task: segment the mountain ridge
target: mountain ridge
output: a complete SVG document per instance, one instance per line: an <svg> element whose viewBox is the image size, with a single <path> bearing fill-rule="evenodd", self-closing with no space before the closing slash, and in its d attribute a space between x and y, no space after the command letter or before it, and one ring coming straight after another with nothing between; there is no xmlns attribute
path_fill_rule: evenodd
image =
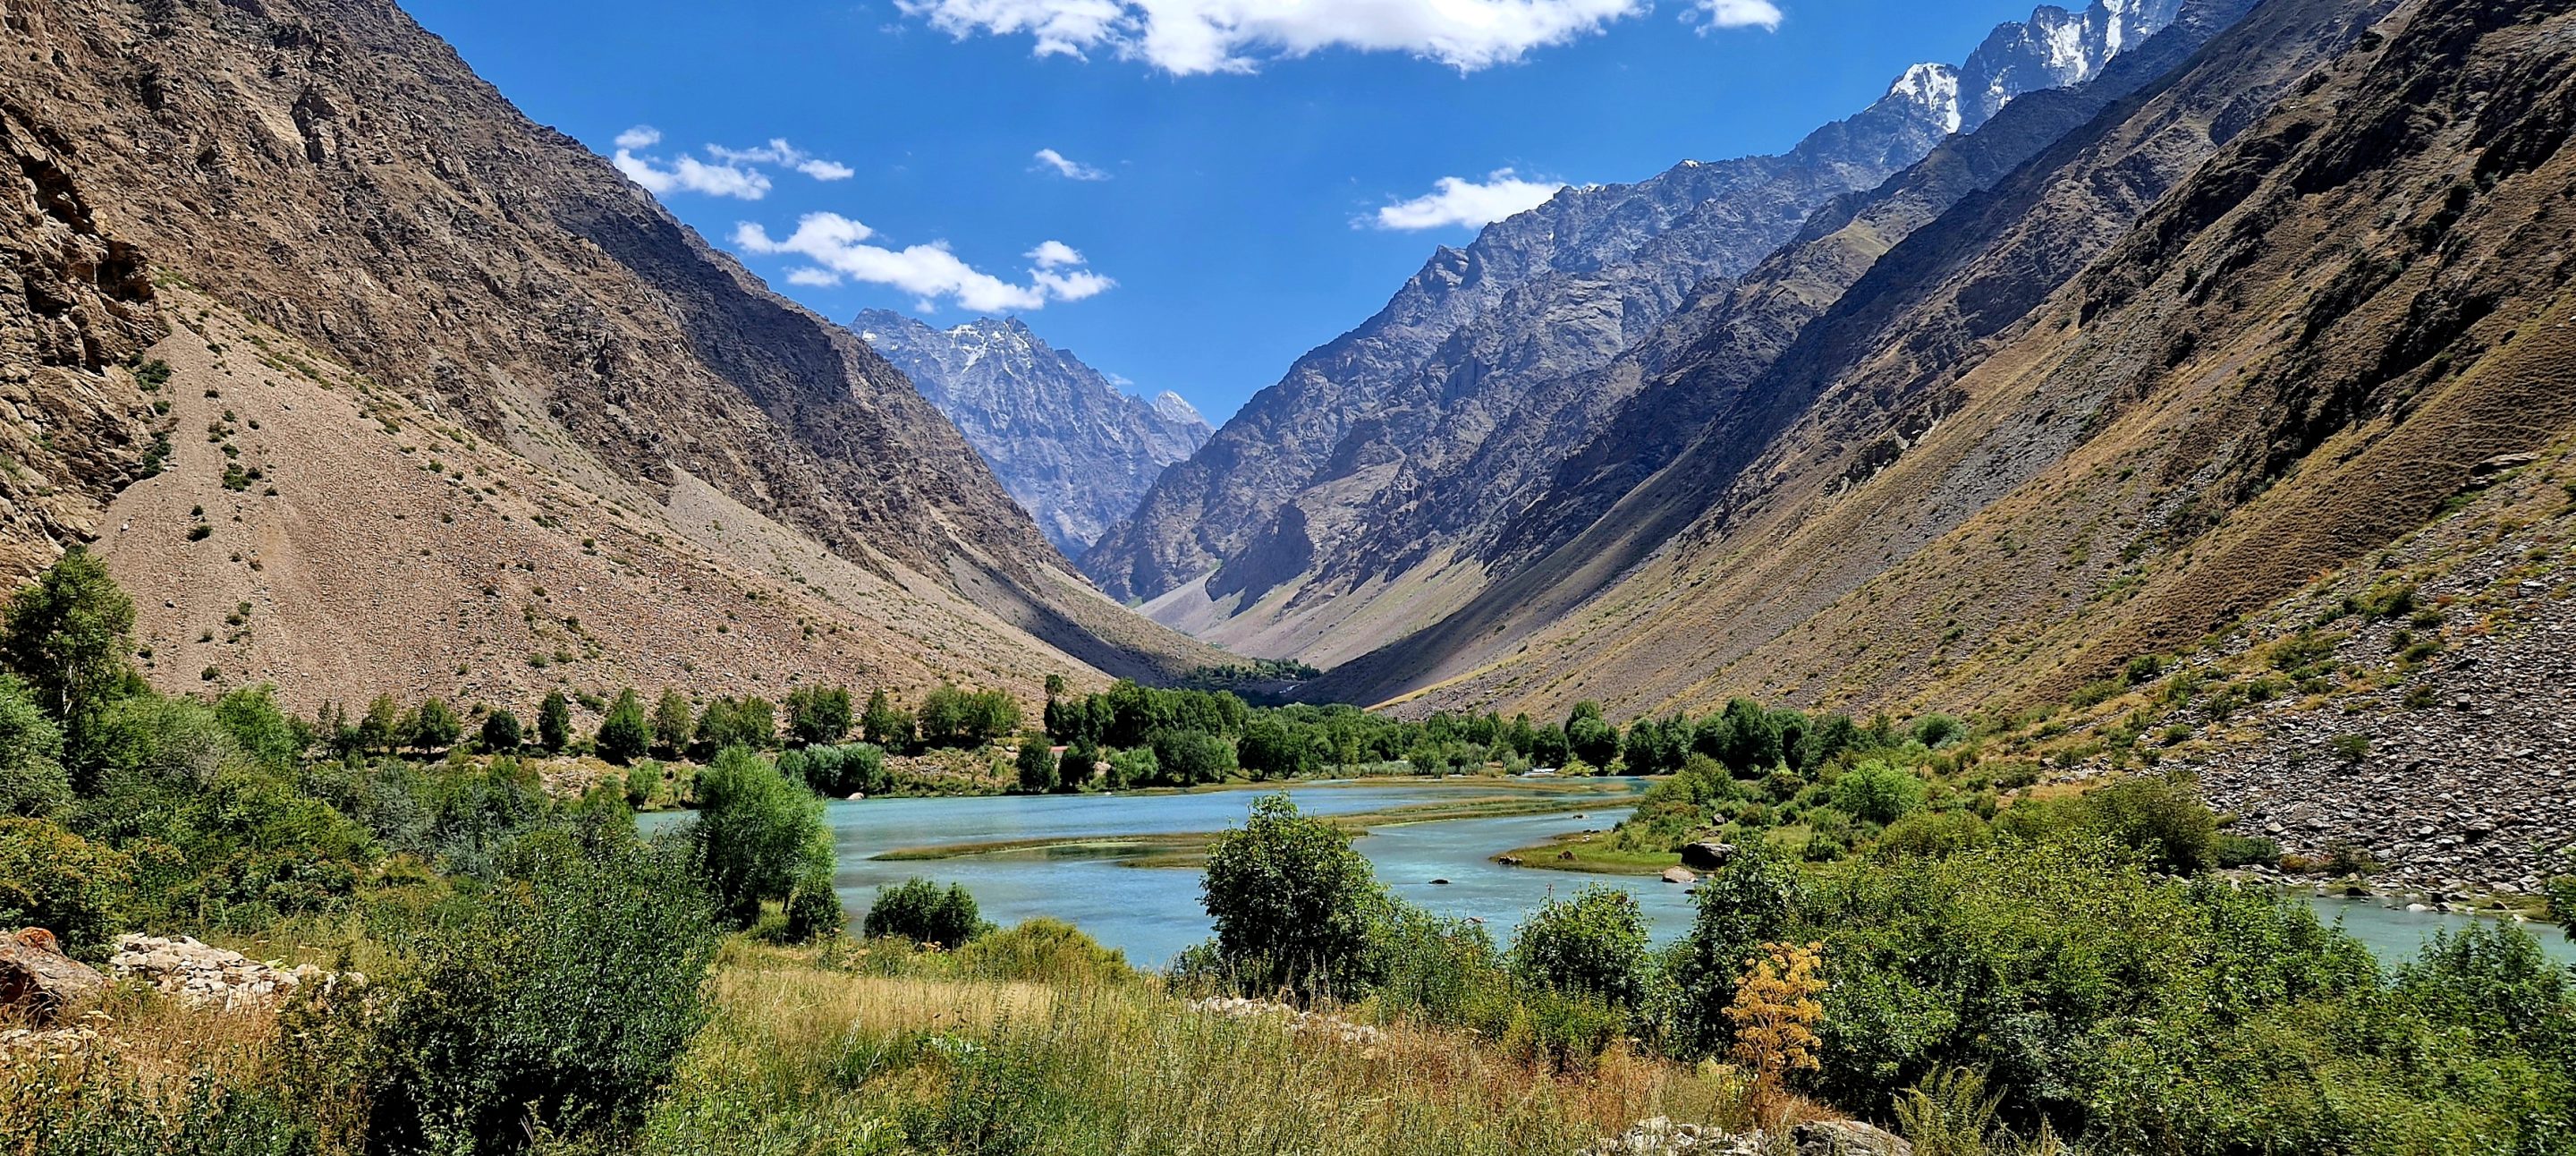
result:
<svg viewBox="0 0 2576 1156"><path fill-rule="evenodd" d="M1150 401L1130 395L1071 352L1050 346L1017 317L974 319L943 330L890 310L874 309L861 312L849 326L905 375L959 430L1058 549L1076 559L1118 518L1133 507L1164 469L1195 451L1213 432L1192 406L1166 389Z"/></svg>

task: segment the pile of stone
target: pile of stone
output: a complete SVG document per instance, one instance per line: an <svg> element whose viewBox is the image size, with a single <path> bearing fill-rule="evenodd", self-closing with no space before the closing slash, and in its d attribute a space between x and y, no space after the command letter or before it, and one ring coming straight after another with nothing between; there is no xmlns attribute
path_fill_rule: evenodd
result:
<svg viewBox="0 0 2576 1156"><path fill-rule="evenodd" d="M1582 1156L1757 1156L1791 1150L1799 1156L1912 1156L1912 1147L1906 1140L1867 1124L1845 1120L1811 1121L1791 1127L1784 1146L1758 1129L1740 1135L1659 1116L1637 1122L1620 1134L1582 1151Z"/></svg>
<svg viewBox="0 0 2576 1156"><path fill-rule="evenodd" d="M187 936L157 937L137 934L124 936L110 962L116 975L138 977L177 999L196 1005L229 1009L280 1002L308 983L361 985L366 982L363 973L333 973L308 964L287 968L274 961L254 961L237 952L209 946Z"/></svg>
<svg viewBox="0 0 2576 1156"><path fill-rule="evenodd" d="M1330 1014L1296 1009L1286 1004L1236 997L1214 997L1190 1002L1191 1010L1235 1018L1255 1018L1274 1017L1284 1020L1291 1034L1314 1035L1340 1044L1372 1048L1385 1040L1382 1030L1372 1025L1360 1024Z"/></svg>

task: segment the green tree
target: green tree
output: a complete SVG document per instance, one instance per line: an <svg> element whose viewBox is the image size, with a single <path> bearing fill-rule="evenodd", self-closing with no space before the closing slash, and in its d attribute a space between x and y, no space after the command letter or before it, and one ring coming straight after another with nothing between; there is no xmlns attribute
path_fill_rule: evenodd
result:
<svg viewBox="0 0 2576 1156"><path fill-rule="evenodd" d="M1160 781L1162 772L1154 750L1148 746L1112 752L1108 759L1110 765L1108 787L1112 790L1125 790L1137 785Z"/></svg>
<svg viewBox="0 0 2576 1156"><path fill-rule="evenodd" d="M461 725L453 711L443 699L434 696L425 700L413 714L408 740L414 749L428 754L452 748L461 736Z"/></svg>
<svg viewBox="0 0 2576 1156"><path fill-rule="evenodd" d="M720 911L739 926L753 923L764 900L786 900L800 882L831 874L833 850L820 799L799 785L791 784L770 764L742 745L724 748L699 775L697 792L700 809L691 833Z"/></svg>
<svg viewBox="0 0 2576 1156"><path fill-rule="evenodd" d="M964 732L970 742L993 742L1020 728L1021 711L1017 701L1005 691L990 690L968 694L965 705Z"/></svg>
<svg viewBox="0 0 2576 1156"><path fill-rule="evenodd" d="M1576 704L1563 728L1570 755L1597 768L1607 767L1619 754L1619 733L1604 717L1600 704L1587 701Z"/></svg>
<svg viewBox="0 0 2576 1156"><path fill-rule="evenodd" d="M887 750L899 752L910 747L915 740L913 715L893 703L886 689L879 688L872 691L863 712L861 722L863 737L869 742Z"/></svg>
<svg viewBox="0 0 2576 1156"><path fill-rule="evenodd" d="M921 742L933 746L955 745L963 740L968 714L968 694L953 684L944 682L925 694L917 712Z"/></svg>
<svg viewBox="0 0 2576 1156"><path fill-rule="evenodd" d="M1058 761L1045 735L1037 732L1024 732L1021 738L1016 760L1017 782L1019 791L1035 794L1052 792L1058 782Z"/></svg>
<svg viewBox="0 0 2576 1156"><path fill-rule="evenodd" d="M1211 849L1202 882L1203 902L1215 925L1217 952L1238 974L1258 987L1281 985L1346 995L1359 987L1372 928L1388 907L1388 897L1375 881L1369 861L1350 846L1348 835L1330 823L1301 815L1289 797L1281 793L1254 801L1245 825L1222 833Z"/></svg>
<svg viewBox="0 0 2576 1156"><path fill-rule="evenodd" d="M1323 765L1323 752L1303 729L1269 716L1255 717L1247 726L1238 744L1237 756L1241 766L1260 777L1293 778L1312 774Z"/></svg>
<svg viewBox="0 0 2576 1156"><path fill-rule="evenodd" d="M0 659L25 681L37 702L53 715L62 733L67 759L78 768L94 762L93 743L109 703L125 694L134 677L130 662L135 609L130 598L116 584L102 561L76 546L12 597L0 627Z"/></svg>
<svg viewBox="0 0 2576 1156"><path fill-rule="evenodd" d="M762 751L776 744L775 713L771 704L757 695L742 698L720 697L709 702L699 716L693 749L704 759L727 747L740 746Z"/></svg>
<svg viewBox="0 0 2576 1156"><path fill-rule="evenodd" d="M695 718L688 698L676 689L666 689L659 698L653 712L652 725L655 749L664 757L677 757L684 752L694 732Z"/></svg>
<svg viewBox="0 0 2576 1156"><path fill-rule="evenodd" d="M541 704L538 723L539 747L551 754L561 754L571 743L572 722L569 699L560 688L549 692Z"/></svg>
<svg viewBox="0 0 2576 1156"><path fill-rule="evenodd" d="M1722 737L1720 749L1709 752L1739 777L1759 777L1785 761L1780 721L1759 704L1749 699L1738 698L1729 701L1723 712L1719 732Z"/></svg>
<svg viewBox="0 0 2576 1156"><path fill-rule="evenodd" d="M15 676L0 675L0 817L45 817L70 805L73 800L71 779L61 762L62 742L60 730L37 703L29 688Z"/></svg>
<svg viewBox="0 0 2576 1156"><path fill-rule="evenodd" d="M944 888L916 876L880 890L862 923L863 933L868 938L898 937L921 943L957 948L986 931L975 899L960 885L952 884Z"/></svg>
<svg viewBox="0 0 2576 1156"><path fill-rule="evenodd" d="M373 700L357 726L358 741L362 749L381 754L391 754L399 744L407 739L400 706L391 694L380 694Z"/></svg>
<svg viewBox="0 0 2576 1156"><path fill-rule="evenodd" d="M653 736L650 721L639 693L634 688L623 688L618 694L605 714L595 741L595 750L605 761L622 766L644 756L650 748Z"/></svg>
<svg viewBox="0 0 2576 1156"><path fill-rule="evenodd" d="M1216 782L1229 777L1238 767L1233 743L1218 735L1188 730L1164 730L1153 733L1151 747L1163 781L1185 786Z"/></svg>
<svg viewBox="0 0 2576 1156"><path fill-rule="evenodd" d="M789 693L784 702L790 732L798 744L807 746L837 744L848 735L852 722L850 694L844 687L799 687Z"/></svg>
<svg viewBox="0 0 2576 1156"><path fill-rule="evenodd" d="M524 741L523 727L519 719L508 710L495 710L486 716L480 728L480 745L485 753L502 755L515 754Z"/></svg>
<svg viewBox="0 0 2576 1156"><path fill-rule="evenodd" d="M1514 972L1526 982L1554 990L1589 994L1618 1007L1633 1008L1645 1001L1649 971L1646 954L1648 933L1640 907L1629 892L1602 884L1588 884L1569 899L1547 899L1518 929L1507 957Z"/></svg>

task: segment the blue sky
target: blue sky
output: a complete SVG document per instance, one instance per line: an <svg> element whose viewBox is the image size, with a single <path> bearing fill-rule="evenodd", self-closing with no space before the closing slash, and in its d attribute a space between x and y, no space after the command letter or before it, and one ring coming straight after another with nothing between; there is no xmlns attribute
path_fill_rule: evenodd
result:
<svg viewBox="0 0 2576 1156"><path fill-rule="evenodd" d="M1466 244L1479 217L1539 194L1548 183L1634 181L1681 161L1780 151L1817 126L1865 107L1911 62L1961 59L1995 23L2029 16L2029 0L1667 0L1186 0L943 0L738 4L648 0L409 0L407 7L532 117L611 155L619 151L673 212L789 294L839 322L872 305L908 311L944 327L984 312L1018 312L1045 338L1147 392L1172 388L1219 423L1305 351L1365 320L1438 244Z"/></svg>

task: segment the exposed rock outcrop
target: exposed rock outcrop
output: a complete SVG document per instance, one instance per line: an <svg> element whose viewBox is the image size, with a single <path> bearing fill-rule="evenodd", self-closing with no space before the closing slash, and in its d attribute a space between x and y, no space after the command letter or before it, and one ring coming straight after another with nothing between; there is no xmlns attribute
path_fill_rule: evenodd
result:
<svg viewBox="0 0 2576 1156"><path fill-rule="evenodd" d="M104 988L107 980L97 971L65 954L53 934L42 928L28 928L0 940L0 1008L23 1015L43 1024Z"/></svg>

